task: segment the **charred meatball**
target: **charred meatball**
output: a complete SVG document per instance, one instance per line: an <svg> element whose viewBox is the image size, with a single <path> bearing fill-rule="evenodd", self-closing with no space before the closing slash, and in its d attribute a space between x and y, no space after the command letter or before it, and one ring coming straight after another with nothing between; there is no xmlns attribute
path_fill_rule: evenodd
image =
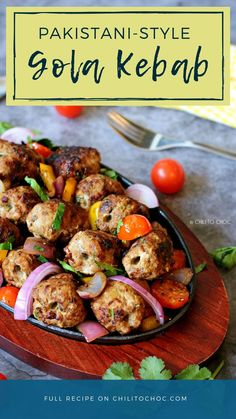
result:
<svg viewBox="0 0 236 419"><path fill-rule="evenodd" d="M4 260L2 264L2 268L4 277L8 284L12 285L16 287L21 288L27 278L33 270L37 268L40 264L36 256L25 253L21 248L17 250L13 250L9 252L7 256Z"/></svg>
<svg viewBox="0 0 236 419"><path fill-rule="evenodd" d="M64 328L68 328L76 326L84 320L86 316L86 311L82 300L76 292L77 284L74 280L72 275L67 273L62 273L50 277L50 278L43 281L37 285L33 292L33 314L35 318L44 323Z"/></svg>
<svg viewBox="0 0 236 419"><path fill-rule="evenodd" d="M2 243L8 240L10 236L11 237L14 237L14 245L18 245L20 242L20 231L18 227L10 221L8 219L0 217L0 243Z"/></svg>
<svg viewBox="0 0 236 419"><path fill-rule="evenodd" d="M61 175L65 178L74 177L79 181L85 177L91 174L98 173L100 170L100 155L98 151L93 148L81 147L74 146L72 147L66 147L58 148L47 161L52 165L57 176Z"/></svg>
<svg viewBox="0 0 236 419"><path fill-rule="evenodd" d="M102 294L93 300L92 299L91 305L93 312L97 319L105 328L111 332L118 332L123 335L130 333L133 329L137 329L140 325L144 316L145 306L144 301L130 286L120 282L114 281L109 281L105 289Z"/></svg>
<svg viewBox="0 0 236 419"><path fill-rule="evenodd" d="M27 175L31 177L37 177L38 173L38 164L41 159L35 152L25 145L20 145L8 142L9 141L0 140L0 179L4 184L6 190L20 182Z"/></svg>
<svg viewBox="0 0 236 419"><path fill-rule="evenodd" d="M125 217L132 214L140 214L148 216L148 210L146 206L124 195L115 195L113 194L106 197L102 202L99 211L98 215L97 224L98 229L104 231L109 232L113 234L117 231L117 226L119 221Z"/></svg>
<svg viewBox="0 0 236 419"><path fill-rule="evenodd" d="M172 264L172 256L173 248L172 243L166 232L162 227L160 229L152 232L143 237L140 238L134 242L122 260L123 265L129 277L133 279L151 280L169 271Z"/></svg>
<svg viewBox="0 0 236 419"><path fill-rule="evenodd" d="M30 186L18 186L0 194L0 217L6 218L16 223L25 223L27 215L30 211L40 200L38 196Z"/></svg>
<svg viewBox="0 0 236 419"><path fill-rule="evenodd" d="M116 180L110 178L101 174L94 174L87 177L81 181L78 185L76 193L76 200L81 207L87 209L94 203L103 199L108 195L112 194L116 194L121 195L125 193L123 186Z"/></svg>
<svg viewBox="0 0 236 419"><path fill-rule="evenodd" d="M103 232L87 230L78 232L71 240L65 249L66 256L66 260L73 268L86 275L92 275L97 272L102 270L102 264L106 263L113 266L117 265L117 258L119 251L118 240L113 236Z"/></svg>
<svg viewBox="0 0 236 419"><path fill-rule="evenodd" d="M55 219L59 205L60 201L56 199L37 204L30 212L26 220L29 231L36 237L42 238L47 240L53 242L59 239L64 242L69 240L77 231L88 228L89 224L88 215L86 211L75 204L67 202L63 203L64 207L64 212L60 228L58 230L53 228L53 223Z"/></svg>

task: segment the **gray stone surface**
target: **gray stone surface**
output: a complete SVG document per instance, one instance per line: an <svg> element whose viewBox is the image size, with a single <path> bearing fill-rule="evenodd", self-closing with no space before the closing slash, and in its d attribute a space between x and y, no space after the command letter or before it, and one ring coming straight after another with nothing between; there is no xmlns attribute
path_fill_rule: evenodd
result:
<svg viewBox="0 0 236 419"><path fill-rule="evenodd" d="M6 107L4 102L0 103L0 120L10 121L15 125L28 126L39 130L59 144L79 144L95 146L101 151L104 163L113 167L134 181L141 182L151 185L149 177L150 170L155 161L161 158L168 157L177 158L183 165L187 175L186 185L182 192L174 196L161 196L162 201L176 213L196 235L209 251L219 246L236 245L235 215L236 195L235 185L236 163L229 160L207 154L203 152L190 150L173 150L166 152L146 152L131 147L115 134L108 126L106 116L110 108L100 107L87 107L80 118L75 120L67 120L57 115L52 107ZM142 124L162 133L182 139L195 139L236 150L236 131L226 126L207 121L180 111L150 107L120 107L119 112ZM208 6L231 5L232 32L231 36L232 42L236 44L236 7L235 0L225 2L218 0L155 1L136 0L132 1L121 1L89 0L85 1L47 0L38 0L34 2L30 0L11 0L0 3L0 75L5 73L5 46L4 5L32 6L63 5L73 6L77 5L139 5L152 6L201 5ZM229 295L231 307L231 321L225 342L218 352L218 356L225 359L225 367L219 378L236 378L236 280L235 269L223 275ZM11 379L54 379L26 365L0 350L0 371L5 372ZM223 225L219 220L228 223ZM214 298L213 294L208 298Z"/></svg>

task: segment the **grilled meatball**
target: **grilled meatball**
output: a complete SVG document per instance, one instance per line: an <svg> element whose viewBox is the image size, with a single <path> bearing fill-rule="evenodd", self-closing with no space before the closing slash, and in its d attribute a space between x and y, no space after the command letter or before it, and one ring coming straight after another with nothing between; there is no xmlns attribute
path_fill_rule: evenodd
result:
<svg viewBox="0 0 236 419"><path fill-rule="evenodd" d="M27 215L30 211L40 200L38 196L30 186L18 186L0 194L0 217L6 218L16 223L20 222L25 223Z"/></svg>
<svg viewBox="0 0 236 419"><path fill-rule="evenodd" d="M125 217L132 214L142 214L148 217L148 210L146 206L124 195L116 195L112 194L103 199L99 211L98 215L97 224L98 229L104 231L109 232L113 234L116 232L118 223L121 220Z"/></svg>
<svg viewBox="0 0 236 419"><path fill-rule="evenodd" d="M92 299L91 306L93 312L99 322L107 329L111 332L118 332L123 335L130 333L133 329L137 329L140 325L144 316L145 306L144 301L130 286L120 282L114 281L109 281L105 289L102 294L93 300Z"/></svg>
<svg viewBox="0 0 236 419"><path fill-rule="evenodd" d="M33 314L35 318L44 323L64 328L68 328L76 326L84 320L86 316L86 311L82 300L76 292L77 286L76 282L74 280L72 275L67 273L62 273L50 277L49 279L44 280L36 286L33 292Z"/></svg>
<svg viewBox="0 0 236 419"><path fill-rule="evenodd" d="M40 265L40 263L35 255L31 255L26 253L21 249L13 250L9 252L7 256L4 260L2 264L2 268L4 277L8 284L15 286L19 288L23 285L30 273Z"/></svg>
<svg viewBox="0 0 236 419"><path fill-rule="evenodd" d="M57 176L61 175L65 178L74 177L79 181L83 178L91 174L98 173L100 170L100 154L96 149L92 148L74 146L72 147L66 147L58 148L47 161L52 165Z"/></svg>
<svg viewBox="0 0 236 419"><path fill-rule="evenodd" d="M143 237L140 238L134 242L122 260L123 265L129 277L133 279L138 278L144 280L151 280L169 271L172 263L172 253L173 249L171 240L167 235L164 229L160 228L160 229L152 232Z"/></svg>
<svg viewBox="0 0 236 419"><path fill-rule="evenodd" d="M20 145L8 142L0 139L0 180L2 180L5 186L5 189L9 189L11 185L15 185L21 181L27 175L31 177L37 177L38 173L38 164L41 159L35 152L25 145Z"/></svg>
<svg viewBox="0 0 236 419"><path fill-rule="evenodd" d="M88 215L86 211L75 204L67 202L64 203L64 212L60 228L57 230L53 228L53 222L56 216L58 208L60 201L55 199L37 204L29 213L26 221L29 231L36 237L42 238L47 240L53 242L59 239L64 242L69 240L76 232L82 229L85 229L89 227Z"/></svg>
<svg viewBox="0 0 236 419"><path fill-rule="evenodd" d="M64 250L66 254L66 261L75 269L84 274L91 275L102 270L102 263L106 263L113 266L117 265L117 258L119 251L118 240L112 235L99 231L86 230L78 232L71 240Z"/></svg>
<svg viewBox="0 0 236 419"><path fill-rule="evenodd" d="M20 231L18 227L6 218L1 218L0 216L0 243L2 243L8 240L8 238L13 236L14 238L14 245L18 245L20 242Z"/></svg>
<svg viewBox="0 0 236 419"><path fill-rule="evenodd" d="M121 195L125 193L123 186L116 180L110 178L101 174L94 174L87 177L81 181L78 185L76 193L76 200L81 207L87 209L94 203L103 199L108 195L113 194L119 194Z"/></svg>

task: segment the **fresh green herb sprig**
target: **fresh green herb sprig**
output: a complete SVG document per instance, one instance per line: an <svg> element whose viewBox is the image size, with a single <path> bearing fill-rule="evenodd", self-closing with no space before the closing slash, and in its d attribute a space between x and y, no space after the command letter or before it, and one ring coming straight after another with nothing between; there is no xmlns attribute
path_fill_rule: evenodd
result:
<svg viewBox="0 0 236 419"><path fill-rule="evenodd" d="M82 277L82 274L81 273L77 271L72 267L64 261L62 261L58 259L57 260L58 262L62 267L65 271L71 272L75 274L80 277Z"/></svg>
<svg viewBox="0 0 236 419"><path fill-rule="evenodd" d="M143 359L140 364L139 373L140 379L145 380L210 380L214 379L219 373L223 367L224 363L223 360L213 373L206 367L201 367L196 364L190 365L175 375L169 370L165 368L165 364L163 360L154 356L150 356ZM133 370L129 363L125 362L115 362L108 368L103 376L103 380L135 380Z"/></svg>
<svg viewBox="0 0 236 419"><path fill-rule="evenodd" d="M6 131L11 128L13 128L13 125L7 122L3 121L1 121L0 124L0 135L4 133Z"/></svg>
<svg viewBox="0 0 236 419"><path fill-rule="evenodd" d="M34 143L36 142L52 150L56 149L56 147L52 141L50 139L46 138L36 138L28 137L27 139L27 143L28 143L30 147L31 146L33 142Z"/></svg>
<svg viewBox="0 0 236 419"><path fill-rule="evenodd" d="M12 250L13 248L13 243L15 239L15 237L13 236L9 236L7 240L5 242L1 243L0 244L0 250Z"/></svg>
<svg viewBox="0 0 236 419"><path fill-rule="evenodd" d="M62 220L64 215L65 209L65 204L61 202L58 205L54 220L53 221L52 226L53 230L58 231L61 229Z"/></svg>
<svg viewBox="0 0 236 419"><path fill-rule="evenodd" d="M122 228L123 223L122 219L121 221L120 219L117 224L116 234L118 234L120 230L121 226Z"/></svg>
<svg viewBox="0 0 236 419"><path fill-rule="evenodd" d="M100 173L115 180L117 180L118 176L118 175L114 170L105 168L101 168Z"/></svg>
<svg viewBox="0 0 236 419"><path fill-rule="evenodd" d="M42 255L40 255L36 258L42 263L44 263L49 262L47 258L46 258Z"/></svg>
<svg viewBox="0 0 236 419"><path fill-rule="evenodd" d="M24 179L26 183L28 183L31 187L37 194L43 202L48 201L49 199L49 198L38 183L34 178L31 178L27 176Z"/></svg>
<svg viewBox="0 0 236 419"><path fill-rule="evenodd" d="M124 270L113 266L109 264L101 262L96 262L96 263L101 270L104 271L104 272L107 277L115 275L122 275L124 274Z"/></svg>
<svg viewBox="0 0 236 419"><path fill-rule="evenodd" d="M207 265L207 263L205 262L200 263L198 266L195 267L195 273L197 273L197 274L201 272L206 269Z"/></svg>
<svg viewBox="0 0 236 419"><path fill-rule="evenodd" d="M211 251L211 257L212 255L215 264L219 267L228 270L232 269L236 264L236 246L230 246L228 247L224 247L215 249L212 253Z"/></svg>

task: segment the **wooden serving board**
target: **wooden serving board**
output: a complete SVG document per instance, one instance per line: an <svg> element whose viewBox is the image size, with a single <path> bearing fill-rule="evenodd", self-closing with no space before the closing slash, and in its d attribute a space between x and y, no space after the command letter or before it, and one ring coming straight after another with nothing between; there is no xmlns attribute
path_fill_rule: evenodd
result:
<svg viewBox="0 0 236 419"><path fill-rule="evenodd" d="M195 264L197 265L203 261L207 261L207 269L196 276L198 283L195 297L186 315L179 321L162 334L151 340L137 343L117 346L88 344L65 338L42 330L26 322L14 321L13 316L2 308L0 308L0 347L9 353L34 367L58 377L69 379L84 379L100 378L113 361L128 361L137 373L140 361L147 356L154 355L163 359L168 367L175 373L189 364L194 363L200 364L214 354L222 343L226 334L229 320L229 305L226 291L222 278L205 249L188 228L168 209L164 208L181 232L189 247Z"/></svg>

